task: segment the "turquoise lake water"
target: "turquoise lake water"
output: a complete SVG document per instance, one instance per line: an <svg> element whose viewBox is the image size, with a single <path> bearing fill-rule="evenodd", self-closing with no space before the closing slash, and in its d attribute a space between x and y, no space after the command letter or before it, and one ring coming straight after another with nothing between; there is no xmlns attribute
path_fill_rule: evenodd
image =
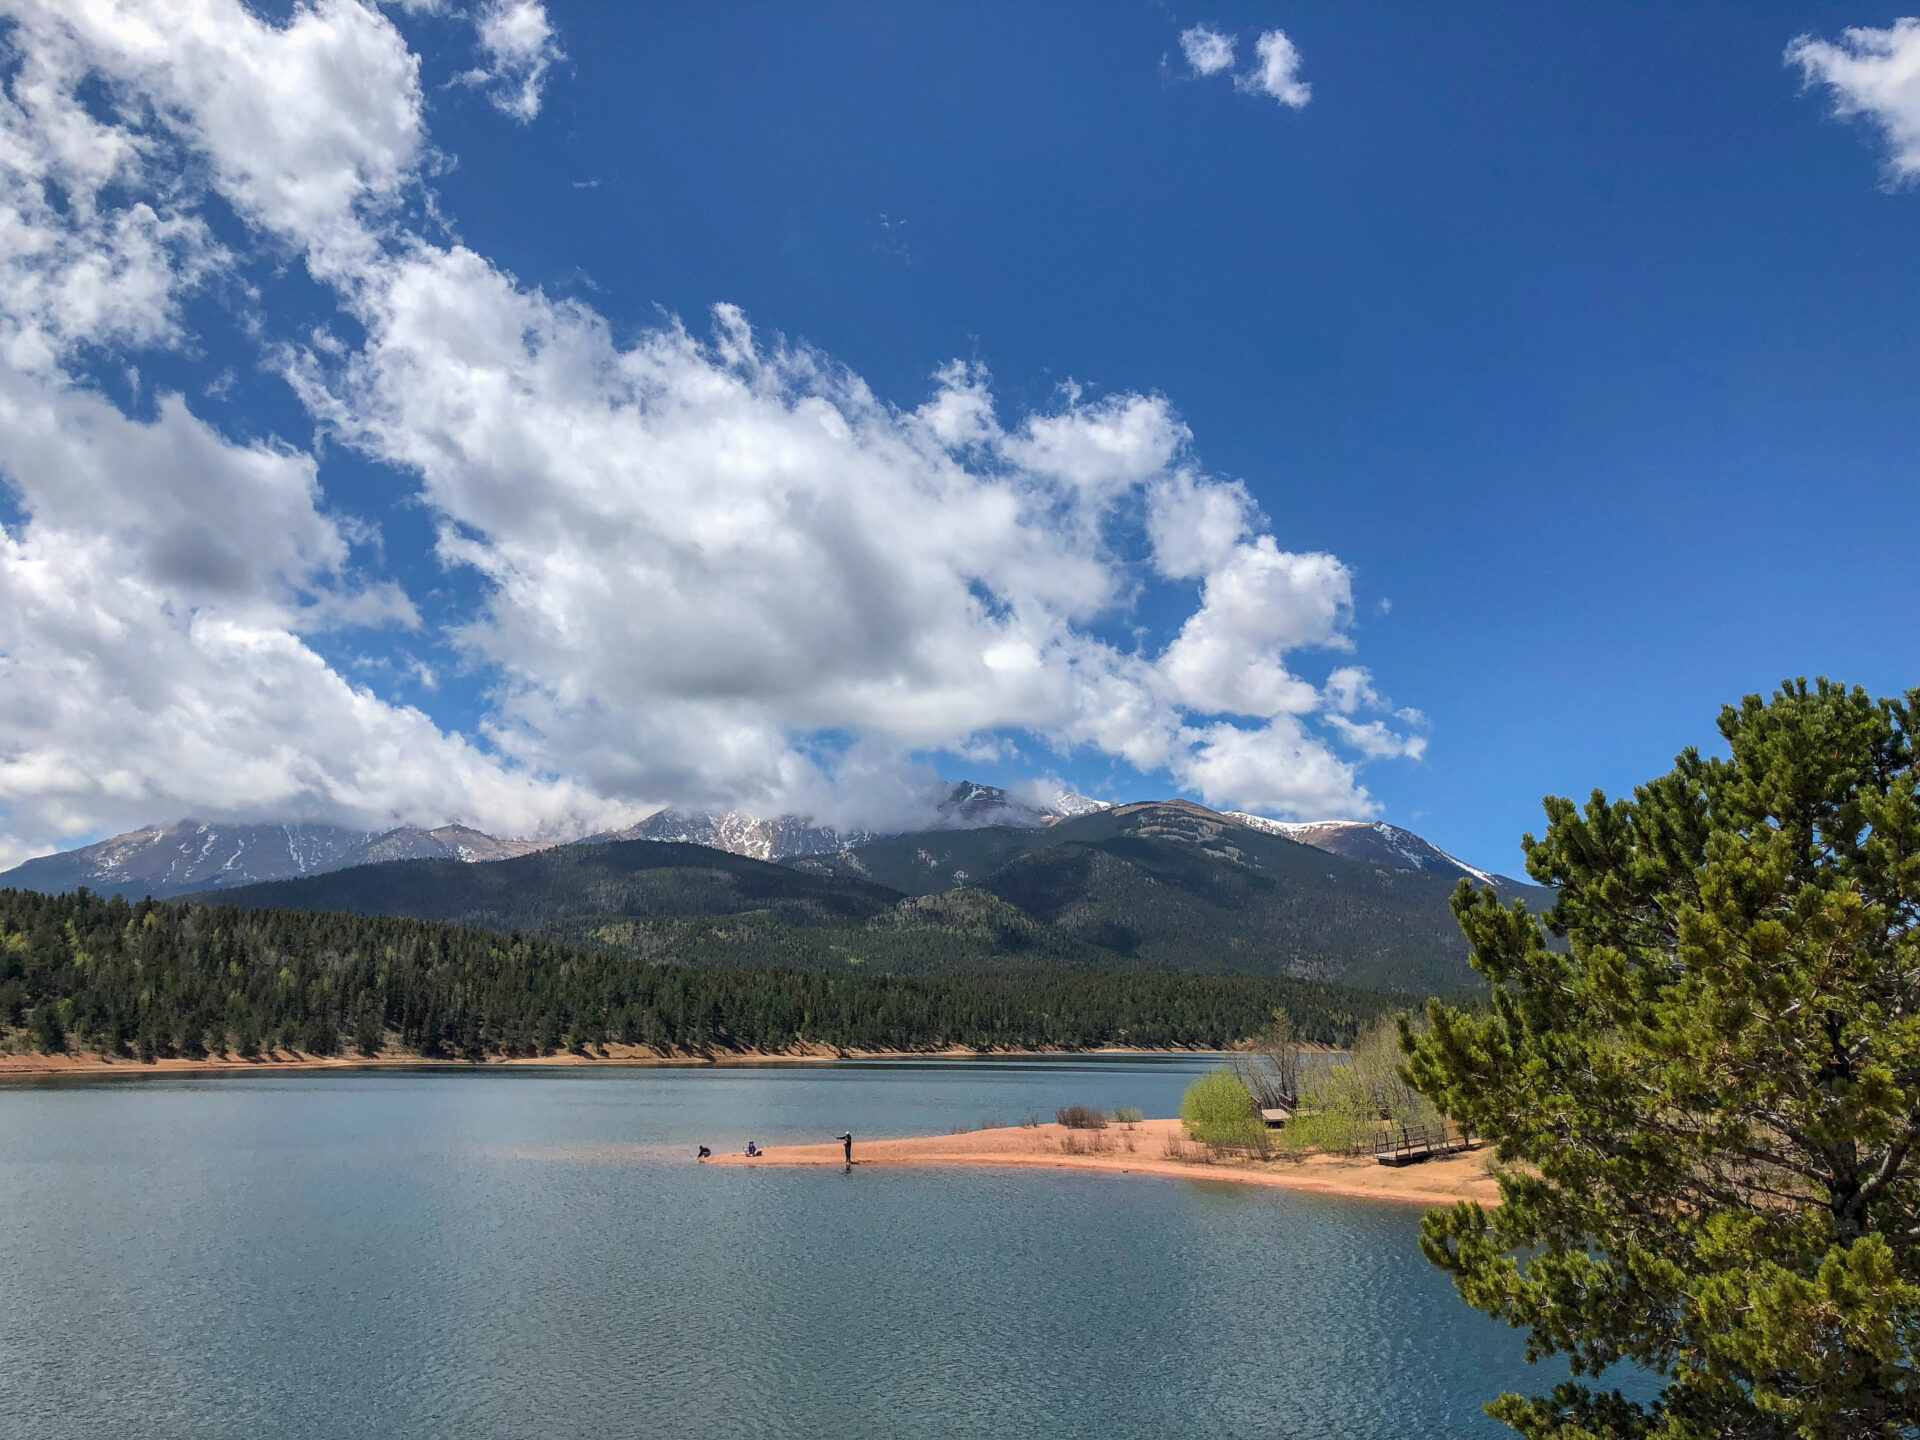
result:
<svg viewBox="0 0 1920 1440"><path fill-rule="evenodd" d="M1503 1387L1542 1392L1566 1372L1526 1365L1520 1336L1465 1308L1417 1252L1419 1209L1201 1181L1029 1171L700 1168L693 1148L942 1132L1080 1103L1169 1115L1205 1059L1149 1057L704 1070L395 1071L47 1084L0 1089L0 1434L42 1437L835 1437L1272 1437L1356 1440L1507 1435L1479 1407Z"/></svg>

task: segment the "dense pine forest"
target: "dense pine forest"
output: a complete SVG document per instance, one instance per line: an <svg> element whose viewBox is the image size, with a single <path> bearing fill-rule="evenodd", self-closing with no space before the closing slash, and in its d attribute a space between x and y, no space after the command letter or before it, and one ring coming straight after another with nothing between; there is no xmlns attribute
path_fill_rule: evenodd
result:
<svg viewBox="0 0 1920 1440"><path fill-rule="evenodd" d="M1256 1032L1281 1008L1311 1040L1344 1045L1362 1024L1406 1001L1345 986L1272 977L1102 971L1046 965L914 977L761 967L692 968L429 921L334 913L260 911L0 890L0 1030L38 1051L82 1049L149 1059L296 1050L320 1055L404 1053L472 1060L584 1050L614 1041L675 1052L782 1051L805 1043L852 1049L1068 1049L1108 1045L1220 1047Z"/></svg>

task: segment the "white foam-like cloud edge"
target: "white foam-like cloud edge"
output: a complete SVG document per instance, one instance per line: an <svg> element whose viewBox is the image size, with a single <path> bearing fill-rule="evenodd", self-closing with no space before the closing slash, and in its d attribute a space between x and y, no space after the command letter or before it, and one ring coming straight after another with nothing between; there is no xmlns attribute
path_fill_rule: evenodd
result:
<svg viewBox="0 0 1920 1440"><path fill-rule="evenodd" d="M911 411L880 402L857 377L806 346L756 334L737 308L717 305L704 335L670 322L623 345L590 307L546 297L473 250L412 233L401 219L427 150L417 58L384 15L356 0L316 0L276 27L232 0L11 0L13 74L1 99L0 471L22 517L0 537L0 864L75 838L185 813L475 825L501 833L559 835L616 823L666 803L729 804L845 824L901 822L924 802L930 754L1047 753L1115 758L1221 806L1316 817L1374 814L1358 764L1421 751L1357 665L1316 687L1290 669L1290 654L1352 648L1353 575L1335 556L1284 550L1241 485L1204 474L1187 428L1163 396L1063 393L1052 408L1004 418L981 367L954 363ZM452 637L497 682L480 736L470 740L350 679L341 654L379 658L392 633L422 624L410 598L356 561L366 522L331 511L315 451L224 436L179 395L135 419L86 382L85 357L189 345L182 303L216 281L244 294L242 326L265 329L274 304L205 222L207 194L217 194L264 244L292 249L335 295L360 344L319 336L272 352L323 434L383 462L436 519L440 559L484 578L486 599ZM1116 641L1146 583L1192 587L1192 609L1164 645ZM110 119L80 102L83 83L109 87Z"/></svg>
<svg viewBox="0 0 1920 1440"><path fill-rule="evenodd" d="M1830 92L1836 116L1865 119L1880 131L1886 144L1889 179L1897 183L1920 177L1920 18L1904 16L1885 28L1856 27L1845 30L1836 42L1803 34L1787 47L1786 63L1799 68L1807 85L1824 85Z"/></svg>

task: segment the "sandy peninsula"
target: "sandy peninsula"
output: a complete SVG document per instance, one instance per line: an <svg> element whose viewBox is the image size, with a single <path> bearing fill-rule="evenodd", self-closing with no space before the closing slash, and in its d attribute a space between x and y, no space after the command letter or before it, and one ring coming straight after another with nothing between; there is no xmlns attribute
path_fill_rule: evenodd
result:
<svg viewBox="0 0 1920 1440"><path fill-rule="evenodd" d="M986 1129L940 1136L855 1142L854 1159L863 1166L948 1166L1053 1168L1255 1185L1434 1206L1470 1199L1492 1207L1499 1203L1498 1186L1485 1168L1488 1154L1484 1149L1401 1167L1384 1166L1370 1159L1325 1155L1269 1160L1211 1157L1206 1148L1187 1141L1178 1119L1149 1119L1132 1126L1112 1125L1101 1131L1071 1130L1057 1124ZM736 1153L714 1156L706 1164L730 1166L841 1166L845 1160L839 1143L771 1147L755 1158Z"/></svg>

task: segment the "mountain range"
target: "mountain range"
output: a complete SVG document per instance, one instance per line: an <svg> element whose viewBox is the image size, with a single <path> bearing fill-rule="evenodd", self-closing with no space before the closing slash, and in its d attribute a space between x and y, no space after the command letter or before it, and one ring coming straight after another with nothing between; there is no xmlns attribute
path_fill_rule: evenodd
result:
<svg viewBox="0 0 1920 1440"><path fill-rule="evenodd" d="M324 824L210 823L189 819L139 829L70 851L32 859L0 874L0 887L59 894L85 887L101 894L164 898L403 859L442 858L471 862L510 859L545 847L537 842L497 838L465 826L449 825L430 830L411 825L377 833Z"/></svg>
<svg viewBox="0 0 1920 1440"><path fill-rule="evenodd" d="M1039 962L1111 969L1204 971L1289 976L1429 994L1475 983L1447 902L1458 880L1481 875L1410 835L1322 829L1314 837L1357 852L1342 855L1192 803L1173 801L1107 807L1040 826L993 825L891 838L778 864L681 841L617 840L552 847L485 866L431 858L378 864L207 893L199 899L244 907L387 914L529 934L681 964L760 964L925 973ZM1495 876L1497 889L1544 909L1552 893Z"/></svg>
<svg viewBox="0 0 1920 1440"><path fill-rule="evenodd" d="M514 858L547 847L548 842L498 838L459 824L429 830L408 825L380 833L322 824L212 823L189 819L139 829L70 851L33 859L0 874L0 886L60 894L83 886L102 894L163 898L316 874L367 864L406 859L445 859L480 862ZM838 831L799 817L760 818L740 812L692 812L669 809L620 830L591 835L579 843L648 840L696 844L768 861L841 850L889 837L873 831ZM1066 793L1047 805L1031 805L996 787L960 781L931 806L930 831L1001 825L1039 829L1068 817L1100 810L1105 803Z"/></svg>
<svg viewBox="0 0 1920 1440"><path fill-rule="evenodd" d="M589 836L584 843L632 840L655 840L702 845L761 860L776 861L794 857L842 851L891 837L885 832L858 829L842 831L796 816L762 818L736 811L720 813L665 809L627 828ZM999 788L965 781L952 786L935 806L927 832L961 831L988 826L1008 826L1040 830L1063 819L1107 808L1106 803L1064 791L1046 806L1027 803Z"/></svg>
<svg viewBox="0 0 1920 1440"><path fill-rule="evenodd" d="M59 894L83 887L111 896L169 898L406 859L446 859L472 863L516 858L549 847L549 842L499 838L457 823L429 829L407 825L380 833L314 823L212 823L189 819L146 827L69 851L31 859L0 874L0 887ZM1064 791L1047 805L1029 804L996 787L961 781L940 800L928 829L900 834L838 830L795 816L764 818L738 812L663 810L627 828L586 836L579 844L640 840L694 844L769 862L817 856L816 871L871 877L912 896L959 886L1013 857L1028 841L1061 822L1121 807ZM1229 821L1348 858L1392 869L1412 869L1454 880L1465 877L1508 891L1530 888L1462 862L1409 830L1379 822L1282 822L1239 812L1220 812Z"/></svg>

